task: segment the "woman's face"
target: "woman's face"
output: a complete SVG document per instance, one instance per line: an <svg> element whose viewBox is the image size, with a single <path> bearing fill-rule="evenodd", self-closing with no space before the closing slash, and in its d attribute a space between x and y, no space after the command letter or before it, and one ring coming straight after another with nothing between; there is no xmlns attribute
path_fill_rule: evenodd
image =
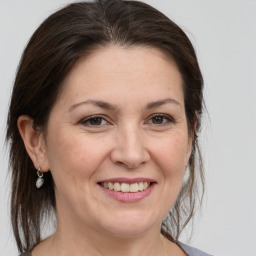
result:
<svg viewBox="0 0 256 256"><path fill-rule="evenodd" d="M181 76L174 62L157 49L146 47L138 47L124 48L116 46L100 49L87 58L77 63L64 82L64 88L55 105L50 115L45 139L46 159L44 165L50 169L54 178L59 224L65 222L67 226L93 232L97 231L118 236L135 236L154 229L160 230L161 221L173 204L179 192L183 179L184 173L191 151L191 143L188 134L184 105Z"/></svg>

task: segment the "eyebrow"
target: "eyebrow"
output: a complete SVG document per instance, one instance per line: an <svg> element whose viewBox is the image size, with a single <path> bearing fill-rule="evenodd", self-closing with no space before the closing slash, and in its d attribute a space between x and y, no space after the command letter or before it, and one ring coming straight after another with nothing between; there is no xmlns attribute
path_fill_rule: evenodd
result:
<svg viewBox="0 0 256 256"><path fill-rule="evenodd" d="M116 107L106 102L96 100L92 100L90 99L73 105L68 109L69 112L78 107L82 105L88 104L92 104L104 109L113 110L117 109L116 108Z"/></svg>
<svg viewBox="0 0 256 256"><path fill-rule="evenodd" d="M157 107L163 105L167 103L171 103L177 105L181 107L181 104L177 101L176 100L171 98L168 98L166 99L153 102L150 103L146 105L146 109L149 109Z"/></svg>
<svg viewBox="0 0 256 256"><path fill-rule="evenodd" d="M69 112L82 105L91 104L95 105L101 108L109 110L116 110L117 108L117 107L113 105L103 101L101 101L89 99L89 100L84 101L73 105L68 109ZM171 103L177 105L181 107L181 104L177 101L173 99L169 98L161 100L160 100L153 102L149 103L146 105L146 109L150 109L163 105L167 103Z"/></svg>

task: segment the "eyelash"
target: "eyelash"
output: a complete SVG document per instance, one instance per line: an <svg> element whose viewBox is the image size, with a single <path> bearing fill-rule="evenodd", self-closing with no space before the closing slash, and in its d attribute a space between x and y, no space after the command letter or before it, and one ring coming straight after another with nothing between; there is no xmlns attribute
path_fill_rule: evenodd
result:
<svg viewBox="0 0 256 256"><path fill-rule="evenodd" d="M162 114L155 114L151 116L150 116L148 120L149 121L145 121L144 124L148 124L151 126L155 126L159 127L173 124L174 123L175 123L174 119L168 115ZM80 123L81 124L85 126L96 128L100 128L103 126L110 125L112 124L108 121L107 121L105 117L100 115L92 115L94 116L90 116L81 120ZM158 123L154 123L151 121L155 118L161 118L161 120L165 120L161 123L157 124ZM89 123L93 121L100 121L100 124L95 124ZM105 124L101 124L104 120Z"/></svg>
<svg viewBox="0 0 256 256"><path fill-rule="evenodd" d="M91 127L100 127L111 124L106 120L106 118L100 115L93 115L95 116L90 116L81 120L80 123L83 125ZM93 120L96 121L93 119L100 119L102 123L103 120L104 122L105 120L106 124L99 124L97 125L89 123L93 121Z"/></svg>
<svg viewBox="0 0 256 256"><path fill-rule="evenodd" d="M148 123L153 126L164 126L169 125L175 123L174 119L168 115L162 114L155 114L151 116L150 116L149 120L153 121L151 120L154 118L158 118L160 117L163 121L163 119L166 120L162 123L158 124L155 123L155 124L151 122L150 124L149 121L144 122L147 123Z"/></svg>

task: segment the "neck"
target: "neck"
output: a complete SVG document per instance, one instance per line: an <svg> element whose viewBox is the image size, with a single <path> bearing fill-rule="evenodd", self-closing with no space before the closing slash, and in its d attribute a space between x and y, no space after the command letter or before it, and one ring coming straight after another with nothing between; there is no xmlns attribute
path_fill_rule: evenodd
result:
<svg viewBox="0 0 256 256"><path fill-rule="evenodd" d="M141 234L134 236L120 237L113 234L108 234L87 228L83 231L71 227L67 225L58 225L56 232L37 246L33 252L33 255L43 256L44 255L63 255L61 256L71 255L78 256L83 255L106 256L106 255L117 256L117 255L128 256L134 255L149 256L166 255L166 241L160 234L159 229L155 230L153 229Z"/></svg>
<svg viewBox="0 0 256 256"><path fill-rule="evenodd" d="M58 223L56 231L52 236L43 241L33 250L32 255L41 256L50 255L54 256L60 255L64 256L69 255L80 256L84 255L105 256L109 255L114 256L120 255L125 256L141 255L142 256L160 256L185 255L179 247L163 237L160 233L160 228L161 222L142 233L122 236L108 232L104 230L99 230L95 227L87 223L80 224L82 222L72 216L67 216L68 218L62 215L62 218L58 215Z"/></svg>
<svg viewBox="0 0 256 256"><path fill-rule="evenodd" d="M92 230L87 228L85 232L77 232L77 230L65 230L58 228L55 234L51 238L53 247L59 255L88 255L103 256L108 255L115 256L120 255L124 256L139 255L144 256L142 255L149 256L164 255L164 247L163 238L160 233L158 228L158 232L150 231L144 234L140 234L135 236L119 237L113 234L107 234L102 231Z"/></svg>

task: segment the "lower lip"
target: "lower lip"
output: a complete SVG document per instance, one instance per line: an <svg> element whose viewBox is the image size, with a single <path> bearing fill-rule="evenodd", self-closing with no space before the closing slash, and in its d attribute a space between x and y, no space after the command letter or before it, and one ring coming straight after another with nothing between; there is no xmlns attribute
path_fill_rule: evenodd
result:
<svg viewBox="0 0 256 256"><path fill-rule="evenodd" d="M145 198L150 195L151 191L152 191L155 184L153 183L145 190L137 192L129 192L123 193L125 192L119 192L112 190L107 189L99 185L102 190L109 196L121 202L128 203L133 202L137 202Z"/></svg>

